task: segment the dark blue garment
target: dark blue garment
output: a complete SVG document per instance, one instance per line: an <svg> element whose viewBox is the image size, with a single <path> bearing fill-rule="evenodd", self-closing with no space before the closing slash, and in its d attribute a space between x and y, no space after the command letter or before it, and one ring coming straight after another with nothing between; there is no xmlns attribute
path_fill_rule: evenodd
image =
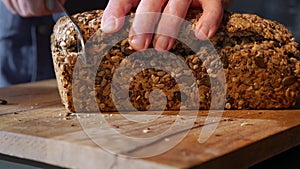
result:
<svg viewBox="0 0 300 169"><path fill-rule="evenodd" d="M50 49L50 35L51 35L54 23L53 18L57 19L57 17L61 15L57 14L53 16L37 17L25 18L11 14L6 8L2 1L0 0L0 87L15 84L27 82L31 82L45 79L54 78L54 72ZM94 9L104 9L107 4L108 0L84 0L84 4L82 0L69 0L65 5L67 9L71 14Z"/></svg>
<svg viewBox="0 0 300 169"><path fill-rule="evenodd" d="M54 74L50 48L50 36L54 22L52 16L38 17L25 18L11 14L0 0L0 87L20 83L29 82L46 79L54 78Z"/></svg>

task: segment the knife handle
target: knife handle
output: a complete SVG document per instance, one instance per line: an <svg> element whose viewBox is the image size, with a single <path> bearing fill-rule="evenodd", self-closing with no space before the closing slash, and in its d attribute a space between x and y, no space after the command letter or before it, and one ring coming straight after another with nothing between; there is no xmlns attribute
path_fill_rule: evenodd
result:
<svg viewBox="0 0 300 169"><path fill-rule="evenodd" d="M45 4L47 9L51 11L54 11L55 7L56 0L45 0Z"/></svg>

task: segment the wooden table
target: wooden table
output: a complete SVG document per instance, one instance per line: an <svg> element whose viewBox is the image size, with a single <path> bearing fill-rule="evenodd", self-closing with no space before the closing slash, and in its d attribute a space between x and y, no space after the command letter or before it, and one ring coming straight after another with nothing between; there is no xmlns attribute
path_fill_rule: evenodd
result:
<svg viewBox="0 0 300 169"><path fill-rule="evenodd" d="M193 127L182 141L169 151L163 153L153 157L141 158L130 158L109 153L101 148L90 139L85 132L80 124L77 116L64 117L68 113L64 108L60 101L55 80L49 80L36 83L17 85L0 89L0 98L8 101L8 105L0 105L0 153L17 157L33 160L58 166L70 168L174 168L245 168L300 144L300 110L260 110L224 111L217 128L204 144L197 141L199 134L205 125L204 120L207 115L208 111L199 111L197 119ZM113 126L117 128L123 128L125 132L136 134L136 135L149 133L129 123L124 123L119 114L112 113L108 115L112 120ZM169 122L170 117L177 116L170 112L164 115L151 126L151 134L155 134ZM162 143L158 143L141 146L138 151L142 152L157 148ZM172 139L174 135L167 139Z"/></svg>

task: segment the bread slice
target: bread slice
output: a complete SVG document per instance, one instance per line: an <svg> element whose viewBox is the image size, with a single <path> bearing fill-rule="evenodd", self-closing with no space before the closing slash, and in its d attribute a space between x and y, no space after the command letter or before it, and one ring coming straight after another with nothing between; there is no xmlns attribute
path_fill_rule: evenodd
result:
<svg viewBox="0 0 300 169"><path fill-rule="evenodd" d="M298 44L285 26L273 21L261 18L256 15L225 12L222 22L215 36L210 40L221 59L226 79L226 97L225 104L214 106L214 108L239 109L275 109L288 108L295 105L299 90L300 62L297 57L298 53ZM135 52L130 47L126 38L116 44L102 56L103 58L96 71L93 75L81 70L78 75L85 80L78 81L74 90L74 67L79 57L77 45L77 35L74 27L68 18L63 17L55 24L51 40L51 47L58 86L62 101L68 111L75 112L75 103L77 111L117 111L121 109L128 110L128 107L121 105L117 108L112 97L111 86L113 75L120 65L131 54ZM117 97L128 97L133 107L139 110L149 110L151 106L149 100L150 93L157 89L163 91L166 96L165 110L180 110L181 101L186 98L181 90L188 90L192 86L196 86L199 91L199 95L195 96L199 102L199 109L211 109L212 88L211 81L219 75L210 70L208 71L202 59L183 43L178 40L170 51L183 59L191 70L196 80L189 83L190 78L184 79L184 73L180 72L172 74L162 70L150 69L143 70L130 79L124 75L124 81L131 80L129 90L117 90ZM103 10L95 10L73 15L74 19L80 27L83 33L85 41L89 40L97 31L101 37L100 25ZM202 13L197 10L190 10L185 18L188 21L195 25ZM181 79L188 84L180 88L174 77ZM100 38L98 43L100 48L105 45L105 41ZM85 97L76 97L74 92L85 93ZM161 102L161 98L156 101L154 97L151 102ZM214 97L219 97L217 88ZM222 103L222 96L220 92L220 103ZM186 37L195 40L196 37ZM98 39L94 39L95 45Z"/></svg>

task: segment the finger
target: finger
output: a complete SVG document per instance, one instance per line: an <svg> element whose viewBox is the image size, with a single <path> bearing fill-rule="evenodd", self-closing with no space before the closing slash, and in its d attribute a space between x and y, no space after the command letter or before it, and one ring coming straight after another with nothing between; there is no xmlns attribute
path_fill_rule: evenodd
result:
<svg viewBox="0 0 300 169"><path fill-rule="evenodd" d="M123 26L124 22L124 16L129 12L132 7L137 5L139 1L140 0L110 0L105 10L104 11L101 23L101 30L106 33L113 33L118 31Z"/></svg>
<svg viewBox="0 0 300 169"><path fill-rule="evenodd" d="M27 0L28 4L27 2L28 11L29 15L34 16L40 16L49 15L53 12L47 8L47 5L45 0L38 0L40 1L32 0Z"/></svg>
<svg viewBox="0 0 300 169"><path fill-rule="evenodd" d="M159 23L154 40L154 46L156 50L162 51L171 49L173 45L176 37L180 28L181 24L183 20L182 18L185 18L186 14L191 3L191 0L170 0L165 8L162 16L159 22Z"/></svg>
<svg viewBox="0 0 300 169"><path fill-rule="evenodd" d="M13 0L16 2L15 5L15 6L18 10L19 15L25 17L31 17L32 15L31 11L30 13L28 9L29 7L28 1L20 0Z"/></svg>
<svg viewBox="0 0 300 169"><path fill-rule="evenodd" d="M142 0L137 8L133 23L129 34L129 42L132 48L136 50L142 50L148 48L149 45L151 41L153 32L154 32L155 26L159 19L162 8L166 1L167 0L156 1L158 0Z"/></svg>
<svg viewBox="0 0 300 169"><path fill-rule="evenodd" d="M11 0L2 0L2 1L6 7L11 13L16 14L17 14L17 12L12 3Z"/></svg>
<svg viewBox="0 0 300 169"><path fill-rule="evenodd" d="M67 0L58 0L60 1L52 0L43 0L45 1L45 5L46 9L47 10L51 13L55 13L64 12L63 5L66 1Z"/></svg>
<svg viewBox="0 0 300 169"><path fill-rule="evenodd" d="M45 4L44 0L38 0L40 1L32 0L25 0L27 1L21 0L14 0L14 3L13 1L15 7L18 8L18 14L21 16L25 17L40 16L47 15L51 14L51 11L46 8L46 4Z"/></svg>
<svg viewBox="0 0 300 169"><path fill-rule="evenodd" d="M197 23L195 31L195 35L198 39L202 40L206 40L214 35L218 28L222 19L223 13L222 0L199 0L203 10L203 14L202 15Z"/></svg>
<svg viewBox="0 0 300 169"><path fill-rule="evenodd" d="M29 3L28 1L20 0L12 0L12 2L14 5L14 6L18 12L19 15L23 17L29 17L33 16L31 12L29 12L29 6L28 2Z"/></svg>
<svg viewBox="0 0 300 169"><path fill-rule="evenodd" d="M47 15L51 15L54 11L54 9L50 9L48 8L45 0L42 1L41 0L39 4L36 3L36 6L34 6L34 10L32 11L36 11L36 14L37 12L40 16ZM34 1L36 0L32 0L30 1Z"/></svg>
<svg viewBox="0 0 300 169"><path fill-rule="evenodd" d="M63 4L64 3L60 1L50 0L44 0L46 8L48 9L46 10L53 11L57 10L55 9L58 4L57 3Z"/></svg>
<svg viewBox="0 0 300 169"><path fill-rule="evenodd" d="M11 3L15 10L18 15L21 15L22 13L22 12L19 6L19 0L11 0Z"/></svg>
<svg viewBox="0 0 300 169"><path fill-rule="evenodd" d="M202 8L202 5L200 1L202 0L193 0L191 4L191 7L196 8Z"/></svg>

